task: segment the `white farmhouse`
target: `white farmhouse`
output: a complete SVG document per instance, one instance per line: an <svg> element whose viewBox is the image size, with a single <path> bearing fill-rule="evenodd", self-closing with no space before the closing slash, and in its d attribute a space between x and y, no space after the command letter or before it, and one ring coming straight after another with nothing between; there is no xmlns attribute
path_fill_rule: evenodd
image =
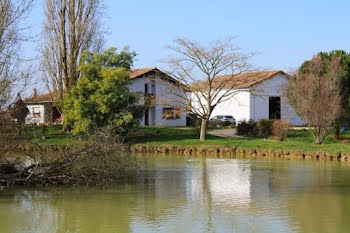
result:
<svg viewBox="0 0 350 233"><path fill-rule="evenodd" d="M178 95L181 93L176 87L178 83L168 75L156 68L143 68L141 69L134 69L130 71L131 84L129 86L131 92L139 93L140 97L140 104L149 106L140 120L141 125L160 126L186 126L186 111L177 107L176 106ZM52 99L50 93L46 93L41 95L37 95L34 92L31 97L24 100L29 110L29 113L26 119L26 123L35 123L39 124L46 123L61 123L61 116Z"/></svg>
<svg viewBox="0 0 350 233"><path fill-rule="evenodd" d="M141 120L141 125L162 126L186 126L186 110L177 107L181 93L180 88L176 88L177 85L181 85L175 80L163 72L156 68L143 68L141 69L137 69L131 70L131 76L132 81L129 87L132 92L140 93L141 99L141 104L149 105L150 107L146 110L142 119Z"/></svg>
<svg viewBox="0 0 350 233"><path fill-rule="evenodd" d="M214 109L211 116L214 117L220 115L232 115L237 121L248 120L252 120L257 121L262 118L267 119L276 119L289 120L294 125L301 125L305 124L295 112L293 108L288 103L285 94L285 88L288 82L288 75L284 72L280 70L274 71L266 71L250 73L245 73L234 75L225 75L217 76L216 79L219 82L226 82L226 85L230 87L235 87L232 91L233 95L225 101L218 104ZM192 93L194 101L196 99Z"/></svg>

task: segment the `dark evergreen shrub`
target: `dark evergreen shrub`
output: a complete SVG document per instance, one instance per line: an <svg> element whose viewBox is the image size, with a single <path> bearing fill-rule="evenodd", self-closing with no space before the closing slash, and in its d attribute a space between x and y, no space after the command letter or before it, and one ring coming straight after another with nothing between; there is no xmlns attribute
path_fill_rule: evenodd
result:
<svg viewBox="0 0 350 233"><path fill-rule="evenodd" d="M258 134L263 137L266 138L272 135L272 126L273 122L272 120L264 119L260 119L257 123L258 130Z"/></svg>
<svg viewBox="0 0 350 233"><path fill-rule="evenodd" d="M252 120L247 121L243 120L245 121L241 121L237 123L236 129L237 135L246 136L256 136L258 134L257 123Z"/></svg>

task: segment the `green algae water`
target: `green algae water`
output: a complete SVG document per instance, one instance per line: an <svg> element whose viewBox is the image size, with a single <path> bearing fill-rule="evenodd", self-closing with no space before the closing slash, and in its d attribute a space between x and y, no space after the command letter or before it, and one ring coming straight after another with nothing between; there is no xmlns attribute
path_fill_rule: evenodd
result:
<svg viewBox="0 0 350 233"><path fill-rule="evenodd" d="M0 191L0 232L36 232L105 232L178 232L182 233L195 232L299 232L313 233L332 232L340 233L350 232L350 165L346 163L307 161L265 160L246 160L226 159L145 156L139 159L145 168L136 185L121 185L103 188L82 187L76 188L9 188L3 187Z"/></svg>

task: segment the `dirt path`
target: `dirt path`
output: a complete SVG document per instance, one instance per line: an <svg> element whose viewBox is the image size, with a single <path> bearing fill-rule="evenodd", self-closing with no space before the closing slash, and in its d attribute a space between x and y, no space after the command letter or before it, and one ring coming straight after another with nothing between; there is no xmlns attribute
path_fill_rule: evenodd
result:
<svg viewBox="0 0 350 233"><path fill-rule="evenodd" d="M244 138L246 137L236 135L236 129L216 129L208 131L208 134L217 136L221 137L230 138Z"/></svg>

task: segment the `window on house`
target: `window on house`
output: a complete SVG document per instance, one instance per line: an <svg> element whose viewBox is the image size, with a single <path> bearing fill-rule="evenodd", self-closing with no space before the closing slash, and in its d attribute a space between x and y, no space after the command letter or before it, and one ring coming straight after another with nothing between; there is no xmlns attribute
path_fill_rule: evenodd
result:
<svg viewBox="0 0 350 233"><path fill-rule="evenodd" d="M145 95L149 94L149 90L147 82L145 85L144 91Z"/></svg>
<svg viewBox="0 0 350 233"><path fill-rule="evenodd" d="M180 108L176 108L167 107L163 108L163 119L180 119L181 115L181 110Z"/></svg>
<svg viewBox="0 0 350 233"><path fill-rule="evenodd" d="M41 115L40 108L33 108L33 117L36 118L41 118Z"/></svg>
<svg viewBox="0 0 350 233"><path fill-rule="evenodd" d="M151 93L154 94L156 93L156 84L155 80L151 80Z"/></svg>

